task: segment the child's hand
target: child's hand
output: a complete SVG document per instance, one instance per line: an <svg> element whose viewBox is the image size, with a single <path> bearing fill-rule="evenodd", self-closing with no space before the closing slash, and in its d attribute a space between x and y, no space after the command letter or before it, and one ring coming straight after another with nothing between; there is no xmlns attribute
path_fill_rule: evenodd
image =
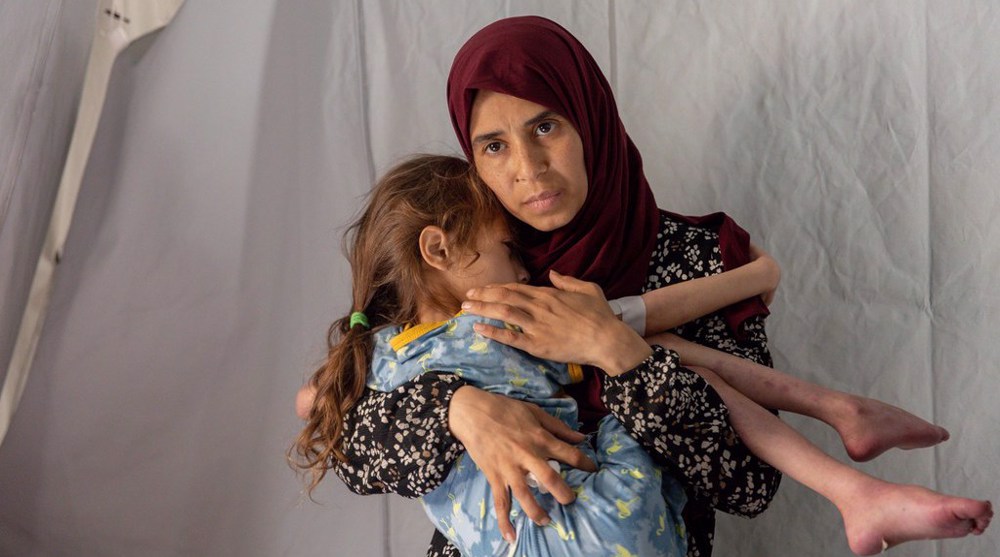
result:
<svg viewBox="0 0 1000 557"><path fill-rule="evenodd" d="M757 267L761 277L763 286L761 296L764 303L769 306L773 300L780 281L781 271L777 261L755 244L751 243L750 250L751 264Z"/></svg>

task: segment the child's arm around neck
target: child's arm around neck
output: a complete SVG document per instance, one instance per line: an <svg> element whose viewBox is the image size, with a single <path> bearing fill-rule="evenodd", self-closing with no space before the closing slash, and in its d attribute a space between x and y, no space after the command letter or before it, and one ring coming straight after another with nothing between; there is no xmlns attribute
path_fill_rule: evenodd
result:
<svg viewBox="0 0 1000 557"><path fill-rule="evenodd" d="M753 246L752 251L757 257L746 265L714 275L694 279L670 285L645 293L641 296L646 308L645 335L654 334L674 328L738 302L759 295L765 296L765 302L769 301L780 280L780 269L776 261L766 253Z"/></svg>

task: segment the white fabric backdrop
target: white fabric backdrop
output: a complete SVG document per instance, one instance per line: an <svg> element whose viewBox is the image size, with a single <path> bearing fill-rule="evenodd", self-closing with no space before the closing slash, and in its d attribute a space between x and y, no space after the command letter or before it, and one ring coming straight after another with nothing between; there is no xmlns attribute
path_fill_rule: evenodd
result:
<svg viewBox="0 0 1000 557"><path fill-rule="evenodd" d="M998 360L1000 225L996 221L1000 167L1000 7L988 0L888 2L785 2L445 1L397 2L189 0L172 25L144 47L127 52L116 67L38 358L0 456L0 555L422 555L431 531L416 503L397 498L352 496L333 478L317 492L322 506L302 501L299 484L282 457L298 426L291 410L294 391L321 356L326 325L348 309L348 272L339 253L340 235L374 177L399 157L416 151L457 152L443 100L446 74L456 49L474 30L499 17L532 12L557 19L585 42L608 75L661 207L690 214L729 211L783 264L783 280L768 327L778 366L820 383L885 399L950 428L953 438L938 449L891 453L860 467L881 477L997 501ZM0 298L0 363L6 364L68 140L94 19L94 0L0 0ZM720 524L717 555L820 556L849 554L834 507L788 480L769 512L754 521L726 518ZM896 556L988 556L1000 554L1000 536L992 531L977 539L903 545ZM830 430L793 416L786 419L839 458L847 458Z"/></svg>

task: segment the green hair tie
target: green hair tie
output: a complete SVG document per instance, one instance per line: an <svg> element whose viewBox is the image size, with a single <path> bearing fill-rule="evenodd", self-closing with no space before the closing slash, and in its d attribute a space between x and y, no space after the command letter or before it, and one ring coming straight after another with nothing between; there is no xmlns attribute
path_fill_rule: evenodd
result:
<svg viewBox="0 0 1000 557"><path fill-rule="evenodd" d="M367 316L361 312L353 312L350 317L349 329L353 329L357 325L362 325L366 329L371 329Z"/></svg>

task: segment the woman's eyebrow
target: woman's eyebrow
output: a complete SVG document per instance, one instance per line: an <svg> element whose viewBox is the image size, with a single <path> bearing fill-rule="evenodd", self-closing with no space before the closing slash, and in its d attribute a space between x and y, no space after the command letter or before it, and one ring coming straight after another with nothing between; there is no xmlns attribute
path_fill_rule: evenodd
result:
<svg viewBox="0 0 1000 557"><path fill-rule="evenodd" d="M524 122L523 127L532 127L540 122L550 118L557 117L557 113L550 110L544 110L535 116Z"/></svg>
<svg viewBox="0 0 1000 557"><path fill-rule="evenodd" d="M499 131L494 131L482 134L473 137L472 144L476 144L488 141L491 141L501 136L503 132Z"/></svg>

